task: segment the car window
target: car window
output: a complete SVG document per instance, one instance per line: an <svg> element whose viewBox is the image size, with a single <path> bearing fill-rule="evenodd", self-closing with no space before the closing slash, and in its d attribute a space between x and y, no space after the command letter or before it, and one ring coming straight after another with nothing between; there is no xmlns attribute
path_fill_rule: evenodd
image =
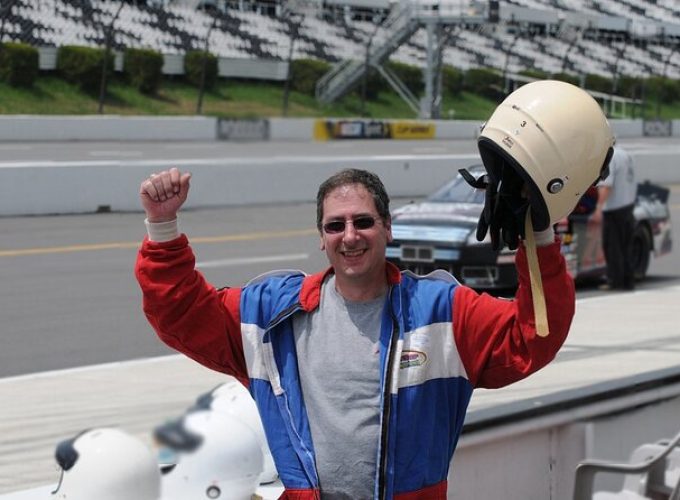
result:
<svg viewBox="0 0 680 500"><path fill-rule="evenodd" d="M434 202L457 203L473 203L484 204L485 191L481 189L476 189L471 186L459 175L454 179L428 197L428 201ZM477 177L481 174L473 170L472 174Z"/></svg>

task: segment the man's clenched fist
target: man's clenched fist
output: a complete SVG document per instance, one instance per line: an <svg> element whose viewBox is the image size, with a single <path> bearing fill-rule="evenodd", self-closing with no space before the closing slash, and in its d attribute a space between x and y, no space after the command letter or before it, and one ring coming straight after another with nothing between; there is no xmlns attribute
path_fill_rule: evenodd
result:
<svg viewBox="0 0 680 500"><path fill-rule="evenodd" d="M181 173L176 167L171 169L152 174L140 184L140 197L142 205L145 211L149 222L164 222L176 219L178 211L187 198L190 183L191 173Z"/></svg>

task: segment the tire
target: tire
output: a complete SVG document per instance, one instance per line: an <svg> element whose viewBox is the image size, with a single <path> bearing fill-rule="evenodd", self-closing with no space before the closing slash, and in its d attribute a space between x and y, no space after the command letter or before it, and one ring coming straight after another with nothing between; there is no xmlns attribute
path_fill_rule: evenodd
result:
<svg viewBox="0 0 680 500"><path fill-rule="evenodd" d="M652 249L652 239L648 228L643 225L638 225L635 230L633 237L633 246L632 250L633 256L633 261L634 275L636 280L643 280L646 276L650 261L650 256Z"/></svg>

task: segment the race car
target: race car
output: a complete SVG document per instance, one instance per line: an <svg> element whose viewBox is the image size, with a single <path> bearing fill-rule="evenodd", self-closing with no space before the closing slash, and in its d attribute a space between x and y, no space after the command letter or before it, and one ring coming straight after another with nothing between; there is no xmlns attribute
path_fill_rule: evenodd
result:
<svg viewBox="0 0 680 500"><path fill-rule="evenodd" d="M472 188L459 174L458 175L422 201L397 208L392 215L392 228L393 240L386 249L386 258L401 268L424 274L440 269L448 271L462 283L476 289L510 289L517 286L517 278L514 263L514 251L504 248L499 251L492 250L489 236L479 243L476 238L476 226L484 204L485 191ZM555 231L561 236L563 252L571 275L578 281L604 278L606 266L602 249L602 236L601 223L591 219L595 204L590 197L597 194L591 190L581 200L571 215L555 224ZM669 189L646 182L639 185L634 213L637 223L633 238L636 279L641 280L645 278L652 255L659 256L670 252L672 248L670 212L668 206ZM481 164L466 168L473 176L479 177L486 172Z"/></svg>

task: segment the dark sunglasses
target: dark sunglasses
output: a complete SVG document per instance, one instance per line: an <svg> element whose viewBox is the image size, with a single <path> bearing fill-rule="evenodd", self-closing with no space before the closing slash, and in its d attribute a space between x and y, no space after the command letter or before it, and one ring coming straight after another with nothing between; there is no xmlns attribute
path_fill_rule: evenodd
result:
<svg viewBox="0 0 680 500"><path fill-rule="evenodd" d="M347 222L351 222L351 223L355 230L367 230L375 225L377 218L370 216L360 216L349 221L341 220L335 220L328 222L323 225L323 230L328 234L336 234L344 232L346 227Z"/></svg>

